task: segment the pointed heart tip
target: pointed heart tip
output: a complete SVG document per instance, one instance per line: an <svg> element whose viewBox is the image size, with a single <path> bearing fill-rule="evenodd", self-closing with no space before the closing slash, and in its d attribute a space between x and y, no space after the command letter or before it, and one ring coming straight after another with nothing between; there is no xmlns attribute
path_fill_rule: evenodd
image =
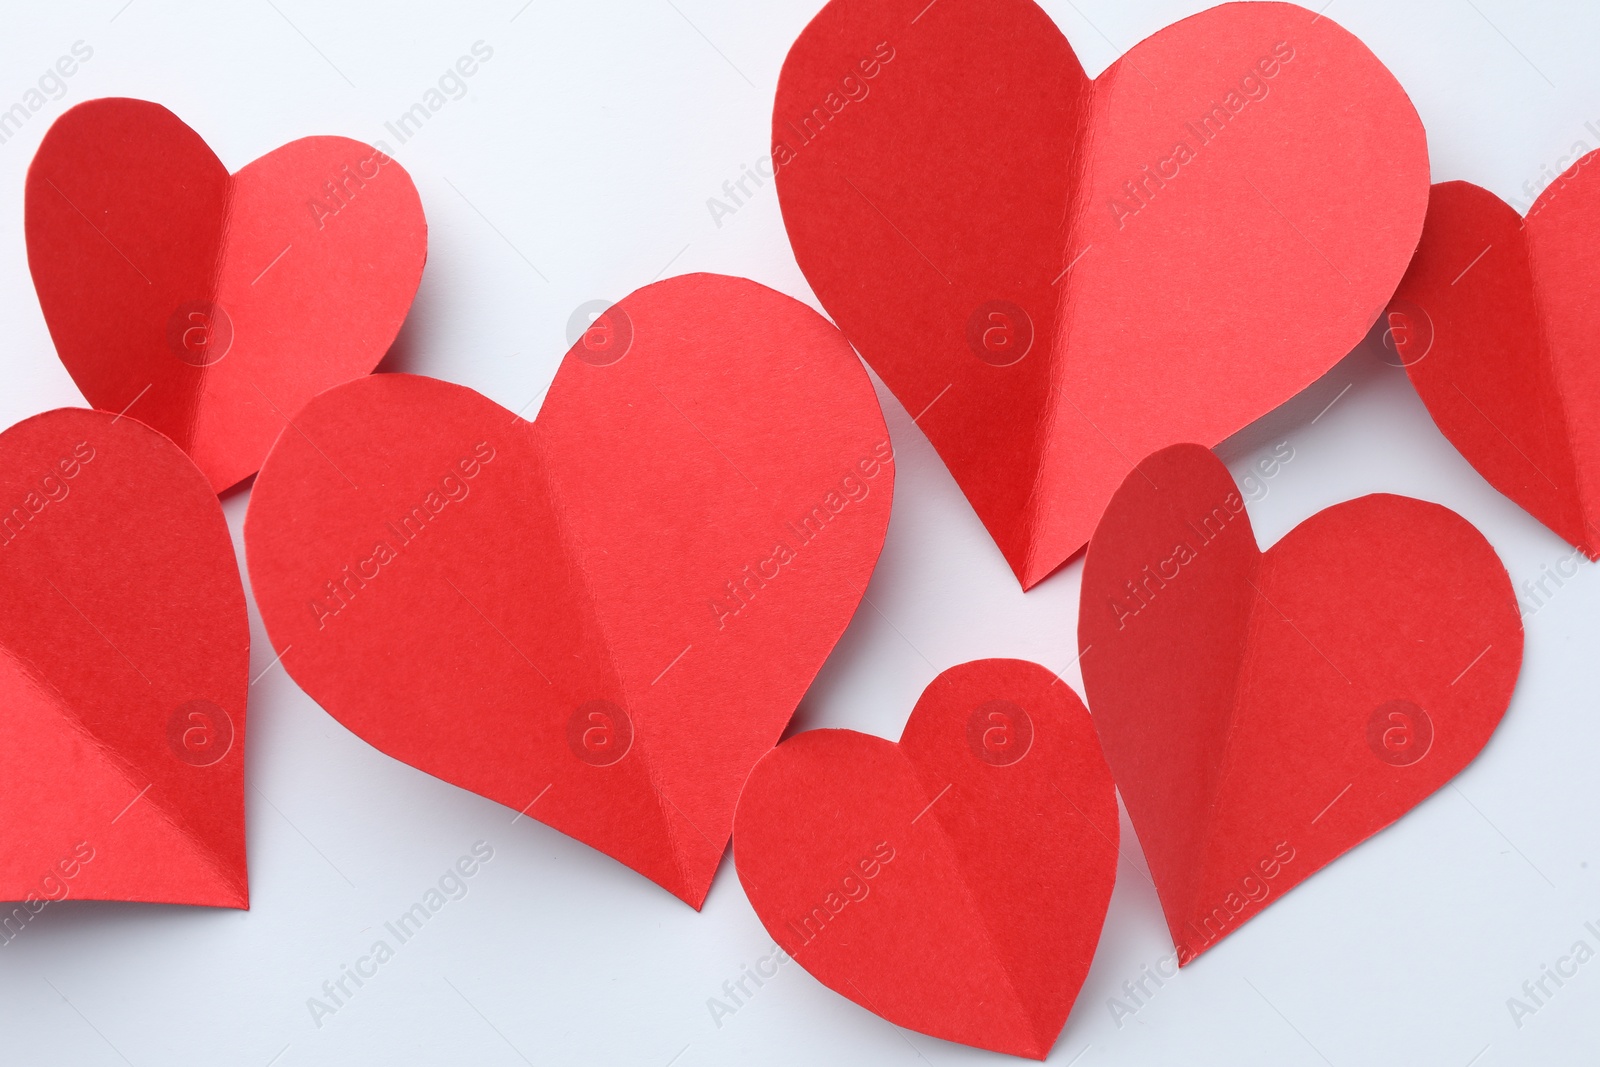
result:
<svg viewBox="0 0 1600 1067"><path fill-rule="evenodd" d="M1083 546L1080 546L1071 553L1052 562L1040 562L1036 559L1021 567L1012 567L1025 593L1030 590L1065 567L1068 563L1079 555Z"/></svg>
<svg viewBox="0 0 1600 1067"><path fill-rule="evenodd" d="M1041 1062L1047 1059L1066 1021L1063 1017L1055 1027L1054 1033L1032 1033L1026 1038L1012 1042L1004 1040L988 1042L976 1038L970 1042L974 1047L985 1048L998 1053ZM1034 1025L1030 1019L1029 1026Z"/></svg>
<svg viewBox="0 0 1600 1067"><path fill-rule="evenodd" d="M250 911L250 897L248 885L241 880L237 883L229 882L216 884L205 891L185 895L181 894L171 902L181 904L246 911Z"/></svg>
<svg viewBox="0 0 1600 1067"><path fill-rule="evenodd" d="M674 888L667 887L672 894L698 912L702 910L706 898L709 894L710 885L709 881L703 886L698 886Z"/></svg>

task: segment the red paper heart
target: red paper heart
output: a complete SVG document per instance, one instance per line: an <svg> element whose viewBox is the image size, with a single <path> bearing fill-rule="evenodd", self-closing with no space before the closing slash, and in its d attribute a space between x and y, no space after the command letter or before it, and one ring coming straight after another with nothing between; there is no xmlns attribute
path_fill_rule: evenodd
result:
<svg viewBox="0 0 1600 1067"><path fill-rule="evenodd" d="M1281 894L1411 809L1465 767L1484 745L1510 701L1521 660L1522 626L1508 576L1489 543L1463 518L1436 504L1381 493L1336 505L1303 522L1265 553L1259 552L1240 493L1222 463L1200 445L1177 445L1146 458L1117 491L1089 546L1083 578L1078 635L1084 683L1105 752L1146 856L1182 964L1189 962Z"/></svg>
<svg viewBox="0 0 1600 1067"><path fill-rule="evenodd" d="M1406 94L1370 50L1324 15L1281 3L1228 4L1182 21L1144 41L1091 82L1056 25L1030 0L927 5L926 0L832 0L800 36L784 64L774 111L774 160L783 213L797 259L822 303L927 433L1024 585L1031 587L1079 550L1135 458L1179 440L1218 442L1306 387L1349 351L1378 317L1416 246L1427 200L1428 164L1423 128Z"/></svg>
<svg viewBox="0 0 1600 1067"><path fill-rule="evenodd" d="M92 406L128 413L166 434L189 454L219 492L254 473L288 417L319 391L372 370L396 336L418 286L426 253L426 226L417 192L404 168L371 146L342 137L308 137L276 149L231 175L196 133L162 106L141 100L112 98L86 102L66 112L47 132L27 174L25 219L29 262L40 303L60 358Z"/></svg>
<svg viewBox="0 0 1600 1067"><path fill-rule="evenodd" d="M998 659L969 662L944 672L923 691L898 744L849 730L813 730L787 740L756 765L740 799L734 828L738 875L758 916L781 949L831 989L899 1026L970 1045L1043 1060L1063 1026L1094 956L1115 879L1118 821L1114 787L1088 714L1072 689L1036 663Z"/></svg>
<svg viewBox="0 0 1600 1067"><path fill-rule="evenodd" d="M834 328L801 304L747 280L696 274L647 286L608 311L564 359L536 423L528 423L469 389L410 375L377 375L330 390L309 404L275 446L253 490L245 532L252 585L266 627L288 670L315 700L353 731L391 756L535 817L619 859L698 908L728 840L737 793L751 765L776 742L798 701L853 614L885 538L893 478L886 428L866 371Z"/></svg>
<svg viewBox="0 0 1600 1067"><path fill-rule="evenodd" d="M61 409L31 418L0 434L0 732L0 900L26 902L0 918L0 943L15 937L49 902L69 897L248 907L243 788L249 637L243 590L224 516L206 479L172 442L131 419L80 409Z"/></svg>
<svg viewBox="0 0 1600 1067"><path fill-rule="evenodd" d="M1492 193L1464 181L1434 185L1422 241L1389 313L1391 336L1417 390L1441 431L1490 483L1592 559L1600 554L1600 363L1593 357L1600 310L1593 298L1594 279L1600 272L1600 194L1582 168L1592 166L1600 153L1590 153L1559 178L1534 203L1526 220Z"/></svg>

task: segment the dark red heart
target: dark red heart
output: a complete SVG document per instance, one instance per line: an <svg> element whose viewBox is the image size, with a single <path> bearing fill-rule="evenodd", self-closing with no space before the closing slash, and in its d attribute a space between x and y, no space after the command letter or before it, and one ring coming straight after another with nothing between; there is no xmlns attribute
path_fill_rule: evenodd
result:
<svg viewBox="0 0 1600 1067"><path fill-rule="evenodd" d="M1522 624L1508 576L1490 544L1463 518L1436 504L1380 493L1337 505L1307 519L1264 553L1258 549L1241 494L1222 463L1200 445L1175 445L1145 459L1115 495L1087 550L1079 615L1080 664L1096 728L1145 854L1182 964L1189 962L1290 888L1400 817L1456 775L1483 747L1508 706L1522 660Z"/></svg>
<svg viewBox="0 0 1600 1067"><path fill-rule="evenodd" d="M1390 335L1417 391L1443 434L1491 484L1591 558L1600 558L1600 363L1595 357L1600 310L1593 297L1594 279L1600 272L1600 194L1590 171L1600 159L1599 151L1583 157L1536 200L1525 219L1488 190L1459 180L1433 186L1422 243L1389 311Z"/></svg>

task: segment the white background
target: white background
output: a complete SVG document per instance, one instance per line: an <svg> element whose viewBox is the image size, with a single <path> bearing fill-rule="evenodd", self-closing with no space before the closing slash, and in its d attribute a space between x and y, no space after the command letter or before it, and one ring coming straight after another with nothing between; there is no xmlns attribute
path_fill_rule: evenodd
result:
<svg viewBox="0 0 1600 1067"><path fill-rule="evenodd" d="M594 850L380 755L313 704L277 666L252 609L254 652L247 755L251 912L88 902L53 906L0 953L0 1063L97 1065L398 1063L889 1064L1000 1062L1001 1058L899 1031L789 966L718 1028L706 1002L770 945L726 861L700 915ZM718 227L705 202L764 151L779 64L819 0L503 0L441 4L288 0L182 4L153 0L5 4L0 37L0 107L10 106L78 39L95 54L0 153L0 425L82 399L54 355L26 268L22 223L24 169L51 120L94 95L134 95L165 103L203 135L231 170L295 137L321 132L388 142L419 185L430 225L430 256L416 305L384 370L412 370L466 384L515 410L541 394L567 345L568 318L583 302L618 297L666 273L706 270L745 275L815 303L791 255L770 185ZM1600 761L1600 586L1590 565L1527 619L1526 665L1509 714L1481 757L1449 787L1269 908L1117 1025L1107 1001L1170 946L1131 828L1099 955L1050 1061L1059 1064L1574 1064L1600 1057L1600 961L1590 963L1519 1029L1505 1001L1599 925ZM1024 596L941 464L899 403L880 389L899 460L894 519L869 599L800 708L797 726L847 726L896 738L918 694L940 669L980 656L1022 656L1058 669L1072 661L1080 562ZM1408 88L1427 126L1435 180L1469 178L1524 206L1600 116L1600 6L1581 0L1335 0L1326 12L1369 44ZM1442 438L1380 344L1368 341L1316 386L1224 447L1236 473L1284 440L1295 453L1250 513L1266 543L1327 504L1380 489L1441 501L1479 525L1519 586L1571 551L1479 479ZM306 1004L479 838L496 850L463 899L450 905L319 1029ZM1094 74L1141 38L1206 5L1188 0L1048 0L1046 5ZM403 147L383 130L479 39L495 50L468 86ZM223 503L237 537L249 494L232 492Z"/></svg>

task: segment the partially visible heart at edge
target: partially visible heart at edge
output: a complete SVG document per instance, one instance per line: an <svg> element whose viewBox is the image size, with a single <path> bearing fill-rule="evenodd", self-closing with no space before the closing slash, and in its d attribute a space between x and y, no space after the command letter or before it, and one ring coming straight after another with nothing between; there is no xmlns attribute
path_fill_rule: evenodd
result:
<svg viewBox="0 0 1600 1067"><path fill-rule="evenodd" d="M250 637L243 588L222 508L201 473L171 441L132 419L81 409L58 409L25 420L0 434L0 737L0 901L19 902L0 910L0 946L22 936L51 903L71 898L248 908L244 768Z"/></svg>
<svg viewBox="0 0 1600 1067"><path fill-rule="evenodd" d="M1525 218L1486 189L1459 180L1433 186L1423 241L1389 311L1389 336L1416 389L1442 433L1491 484L1592 559L1600 558L1600 363L1595 354L1600 308L1594 299L1594 280L1600 273L1600 193L1593 170L1600 169L1600 151L1584 156L1536 199Z"/></svg>

